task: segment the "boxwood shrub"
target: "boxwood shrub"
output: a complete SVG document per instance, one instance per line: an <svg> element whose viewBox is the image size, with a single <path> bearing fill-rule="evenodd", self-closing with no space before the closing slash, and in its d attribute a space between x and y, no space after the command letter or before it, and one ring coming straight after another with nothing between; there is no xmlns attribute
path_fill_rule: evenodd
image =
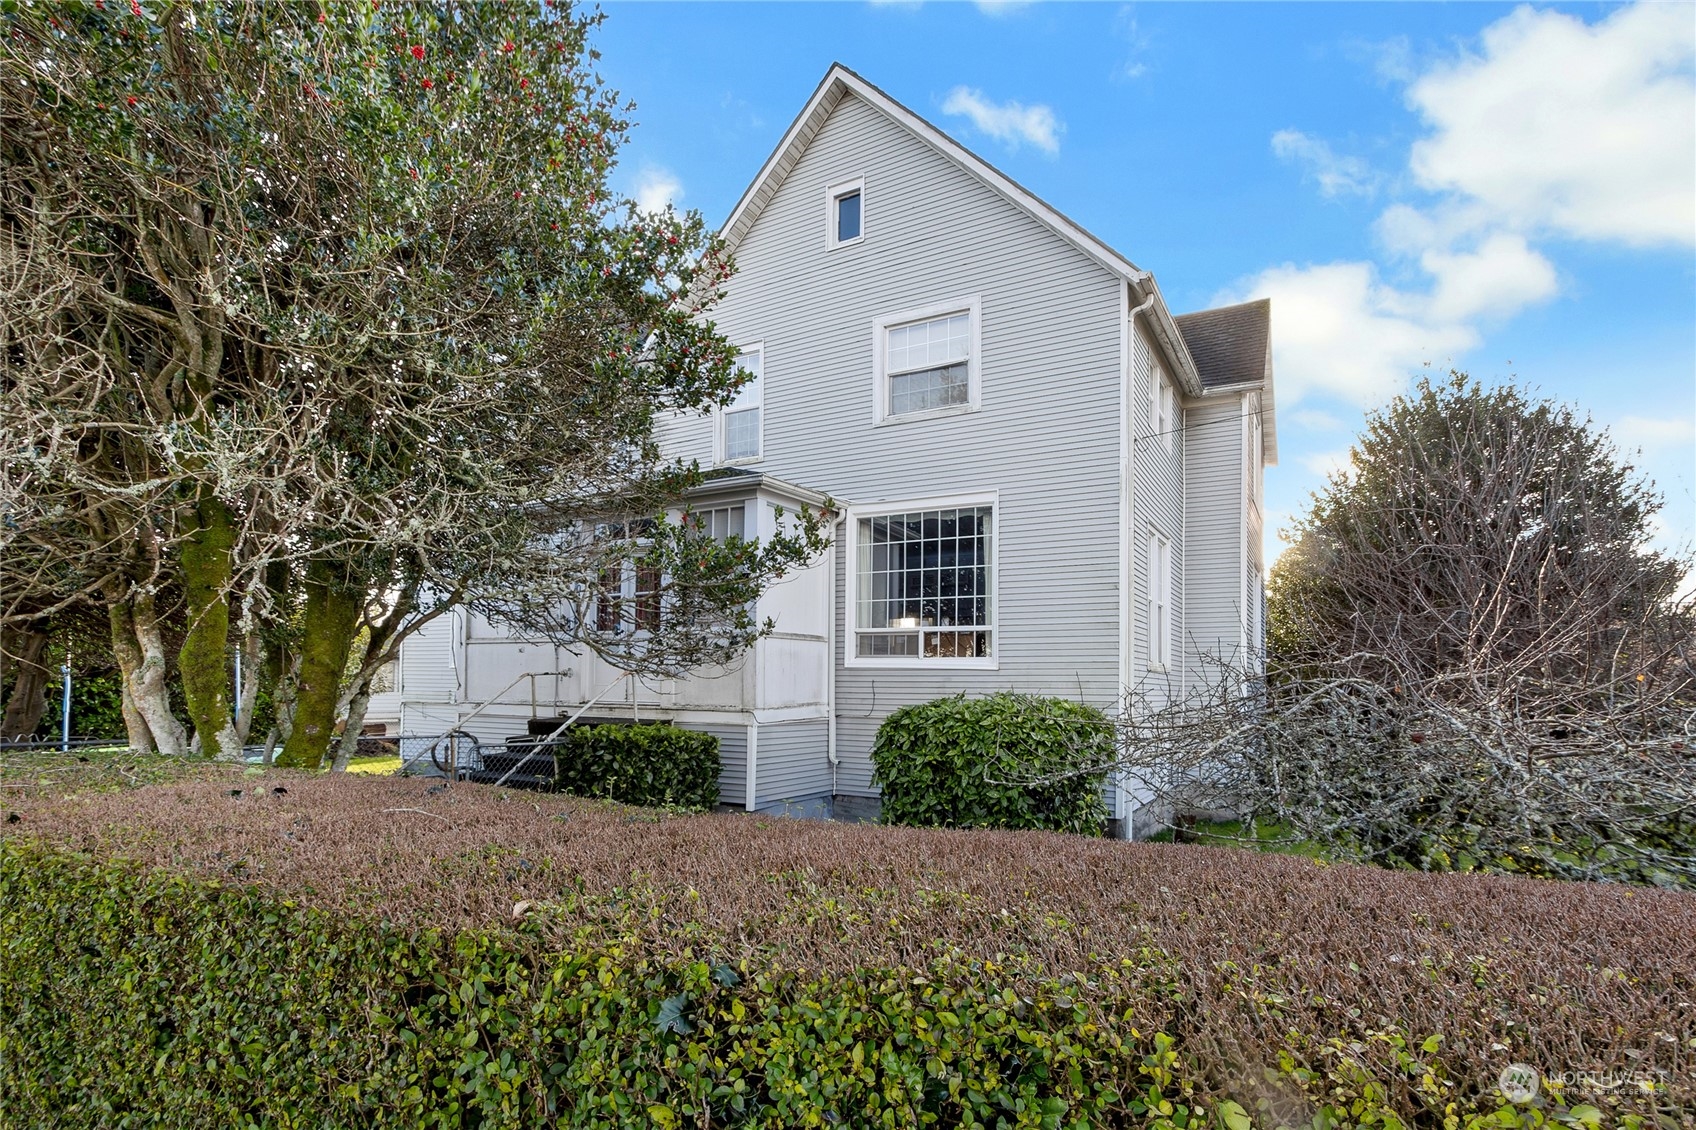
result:
<svg viewBox="0 0 1696 1130"><path fill-rule="evenodd" d="M633 805L710 809L718 803L721 766L717 736L665 724L636 725L611 724L575 727L567 732L568 741L556 752L557 788L574 795L605 798Z"/></svg>
<svg viewBox="0 0 1696 1130"><path fill-rule="evenodd" d="M882 817L886 822L906 825L1052 830L1097 835L1104 831L1106 814L1103 798L1105 767L1115 752L1112 725L1098 709L1072 701L1003 692L979 699L945 698L899 709L888 716L877 733L873 751L874 781L882 791Z"/></svg>

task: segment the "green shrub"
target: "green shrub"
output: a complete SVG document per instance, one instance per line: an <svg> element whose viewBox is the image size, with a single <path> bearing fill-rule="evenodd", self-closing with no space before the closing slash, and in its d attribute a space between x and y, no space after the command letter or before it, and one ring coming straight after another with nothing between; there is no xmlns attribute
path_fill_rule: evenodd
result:
<svg viewBox="0 0 1696 1130"><path fill-rule="evenodd" d="M574 727L556 757L558 788L575 795L604 798L634 805L709 809L718 804L720 764L718 737L669 725L610 725Z"/></svg>
<svg viewBox="0 0 1696 1130"><path fill-rule="evenodd" d="M1170 1037L1099 1026L1101 1015L1071 978L1019 994L998 984L996 966L940 959L923 971L874 971L834 980L713 960L676 961L629 955L616 943L598 952L547 952L532 929L416 933L294 904L257 888L197 882L10 844L0 847L0 974L8 1002L0 1014L0 1104L9 1125L378 1127L387 1126L913 1126L922 1125L1089 1126L1108 1113L1125 1125L1166 1125L1149 1106L1188 1110ZM1136 978L1129 962L1096 986L1111 996L1113 978Z"/></svg>
<svg viewBox="0 0 1696 1130"><path fill-rule="evenodd" d="M1003 693L979 699L947 698L896 710L880 726L872 754L875 782L881 787L884 822L908 825L1052 830L1097 835L1104 831L1106 815L1102 794L1106 775L1102 767L1112 760L1115 749L1111 725L1098 709L1066 700ZM1040 785L1024 784L1036 778L1048 782Z"/></svg>
<svg viewBox="0 0 1696 1130"><path fill-rule="evenodd" d="M1360 1059L1361 1039L1394 1045L1400 1074L1416 1082L1434 1127L1596 1130L1605 1116L1595 1108L1544 1101L1518 1108L1494 1096L1457 1096L1434 1057L1442 1037L1418 1040L1392 1029L1328 1040L1311 1070L1284 1053L1275 1069L1233 1071L1239 1100L1202 1096L1196 1066L1170 1036L1138 1017L1147 991L1177 991L1170 957L1153 948L1100 964L1085 975L1030 977L1031 968L943 955L916 969L865 968L835 978L692 952L657 958L630 932L561 950L544 939L545 906L518 928L411 931L357 914L301 906L273 890L192 880L11 841L0 845L0 1126L205 1128L560 1127L1011 1127L1218 1130L1406 1127ZM1640 1130L1654 1122L1625 1113L1610 1123ZM1278 1094L1306 1096L1279 1108Z"/></svg>

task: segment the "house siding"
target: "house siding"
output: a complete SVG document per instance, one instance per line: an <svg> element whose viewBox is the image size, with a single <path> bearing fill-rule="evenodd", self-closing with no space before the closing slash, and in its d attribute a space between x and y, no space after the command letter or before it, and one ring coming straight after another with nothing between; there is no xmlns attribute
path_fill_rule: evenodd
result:
<svg viewBox="0 0 1696 1130"><path fill-rule="evenodd" d="M828 723L822 719L762 724L758 728L758 760L756 782L756 809L828 796L833 792L832 776L828 758Z"/></svg>
<svg viewBox="0 0 1696 1130"><path fill-rule="evenodd" d="M1247 552L1244 505L1247 427L1242 396L1224 396L1203 401L1189 408L1189 437L1185 463L1191 495L1187 521L1191 551L1188 561L1189 615L1185 645L1190 686L1197 687L1218 681L1220 662L1236 665L1243 661L1246 624L1245 590L1249 574Z"/></svg>
<svg viewBox="0 0 1696 1130"><path fill-rule="evenodd" d="M1130 664L1131 692L1146 702L1159 705L1177 696L1182 677L1188 606L1185 564L1191 551L1185 521L1185 456L1189 443L1189 412L1180 406L1170 444L1156 432L1154 409L1155 364L1160 352L1140 324L1133 339L1131 413L1132 510L1130 548L1134 598L1132 602L1133 633ZM1151 656L1151 627L1149 617L1151 539L1157 531L1171 542L1172 661L1163 672L1153 668ZM1169 381L1174 379L1171 364L1161 363Z"/></svg>
<svg viewBox="0 0 1696 1130"><path fill-rule="evenodd" d="M733 343L764 342L764 459L759 468L854 504L997 492L997 670L848 667L843 656L853 641L840 615L851 577L837 565L838 792L871 796L870 742L882 718L899 706L960 693L978 695L1011 688L1111 705L1118 699L1118 420L1122 283L1096 262L872 106L850 95L839 102L737 248L739 268L713 318ZM981 412L873 426L873 320L972 296L981 302ZM859 175L865 178L864 242L828 251L825 238L825 186ZM666 454L711 461L711 428L675 417L659 429Z"/></svg>
<svg viewBox="0 0 1696 1130"><path fill-rule="evenodd" d="M720 787L720 805L744 807L746 800L746 774L748 743L748 730L746 726L722 726L682 723L684 728L710 734L718 738L721 764Z"/></svg>

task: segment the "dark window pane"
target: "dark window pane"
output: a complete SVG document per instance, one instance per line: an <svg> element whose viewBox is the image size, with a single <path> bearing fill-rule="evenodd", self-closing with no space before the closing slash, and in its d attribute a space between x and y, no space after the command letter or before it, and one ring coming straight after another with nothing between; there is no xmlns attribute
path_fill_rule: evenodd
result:
<svg viewBox="0 0 1696 1130"><path fill-rule="evenodd" d="M858 191L838 198L837 203L837 241L841 242L859 238L861 229L861 198Z"/></svg>

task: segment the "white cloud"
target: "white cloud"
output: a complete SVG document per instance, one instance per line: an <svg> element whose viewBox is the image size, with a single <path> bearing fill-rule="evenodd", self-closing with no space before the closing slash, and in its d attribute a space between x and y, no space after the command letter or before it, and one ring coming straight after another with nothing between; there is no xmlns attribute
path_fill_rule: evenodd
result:
<svg viewBox="0 0 1696 1130"><path fill-rule="evenodd" d="M1696 241L1696 25L1687 4L1638 3L1592 25L1564 12L1522 7L1484 30L1481 51L1435 67L1411 83L1406 96L1433 132L1413 146L1410 166L1421 187L1458 194L1481 203L1503 224L1544 229L1585 239L1688 246Z"/></svg>
<svg viewBox="0 0 1696 1130"><path fill-rule="evenodd" d="M948 95L943 105L944 114L968 117L978 130L1016 149L1022 143L1028 143L1051 155L1056 154L1059 148L1059 135L1064 132L1064 127L1050 107L1040 104L1027 107L1017 102L995 103L987 100L981 91L957 85Z"/></svg>
<svg viewBox="0 0 1696 1130"><path fill-rule="evenodd" d="M684 196L683 186L675 174L664 168L650 166L642 169L638 177L634 194L638 207L645 212L660 211L676 205Z"/></svg>
<svg viewBox="0 0 1696 1130"><path fill-rule="evenodd" d="M1301 455L1298 460L1302 465L1314 475L1328 479L1334 474L1340 473L1351 477L1356 469L1349 448L1331 451L1317 452Z"/></svg>
<svg viewBox="0 0 1696 1130"><path fill-rule="evenodd" d="M1626 415L1607 425L1607 429L1614 443L1624 452L1641 452L1651 454L1681 447L1687 447L1696 442L1696 423L1689 419L1669 418L1652 418L1633 415Z"/></svg>
<svg viewBox="0 0 1696 1130"><path fill-rule="evenodd" d="M1463 251L1429 249L1421 257L1421 266L1436 281L1426 313L1436 323L1471 321L1483 317L1507 317L1526 307L1554 296L1557 289L1556 274L1551 262L1528 246L1522 236L1497 232L1484 238L1474 249Z"/></svg>
<svg viewBox="0 0 1696 1130"><path fill-rule="evenodd" d="M1439 195L1429 204L1392 203L1373 226L1392 274L1367 261L1272 267L1229 292L1240 297L1270 295L1279 314L1275 346L1281 401L1291 405L1308 392L1323 392L1364 407L1383 401L1423 364L1445 364L1479 343L1481 323L1507 318L1559 293L1559 274L1531 240L1550 234L1631 244L1696 244L1696 27L1686 6L1639 3L1590 26L1572 15L1523 7L1484 29L1480 51L1430 64L1414 74L1405 42L1383 52L1429 131L1409 152L1412 182ZM1382 182L1363 161L1337 155L1325 141L1289 128L1272 136L1272 148L1282 159L1302 164L1326 196L1368 192Z"/></svg>
<svg viewBox="0 0 1696 1130"><path fill-rule="evenodd" d="M976 0L976 7L982 14L993 17L1000 17L1012 14L1030 6L1033 0Z"/></svg>
<svg viewBox="0 0 1696 1130"><path fill-rule="evenodd" d="M1287 414L1280 412L1280 430L1285 427L1285 420L1308 430L1315 431L1342 431L1348 426L1342 420L1330 413L1315 409L1298 409Z"/></svg>
<svg viewBox="0 0 1696 1130"><path fill-rule="evenodd" d="M1369 195L1375 192L1379 178L1362 159L1337 155L1325 141L1292 129L1276 132L1271 139L1272 150L1281 160L1302 165L1308 175L1318 182L1322 194L1330 198L1344 194Z"/></svg>
<svg viewBox="0 0 1696 1130"><path fill-rule="evenodd" d="M1113 31L1116 38L1123 39L1128 46L1128 56L1110 76L1115 81L1133 81L1147 74L1151 68L1141 59L1150 52L1152 37L1142 29L1137 18L1134 6L1125 4L1116 14L1113 24Z"/></svg>
<svg viewBox="0 0 1696 1130"><path fill-rule="evenodd" d="M1287 264L1269 269L1214 298L1217 305L1263 296L1271 297L1275 322L1274 346L1280 408L1292 405L1311 393L1325 394L1357 407L1375 407L1403 389L1411 375L1427 362L1443 362L1478 344L1478 334L1468 325L1433 320L1430 297L1404 291L1385 283L1372 263L1356 261L1313 265Z"/></svg>

